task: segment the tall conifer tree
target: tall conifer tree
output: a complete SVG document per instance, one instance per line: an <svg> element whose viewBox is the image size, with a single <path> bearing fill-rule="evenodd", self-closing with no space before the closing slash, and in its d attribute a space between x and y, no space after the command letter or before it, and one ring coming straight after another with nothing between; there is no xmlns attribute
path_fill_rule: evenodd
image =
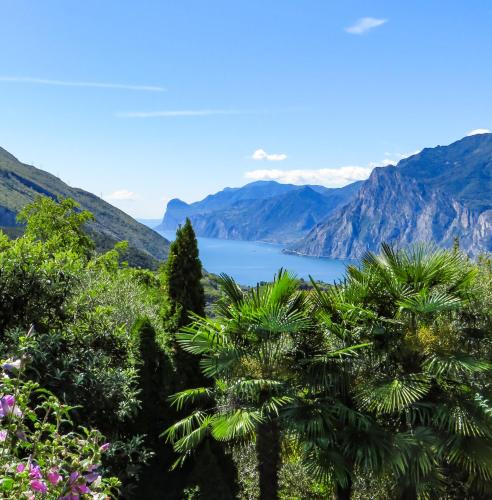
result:
<svg viewBox="0 0 492 500"><path fill-rule="evenodd" d="M190 220L187 218L184 225L179 227L176 233L176 238L171 244L168 258L164 270L165 286L170 303L169 315L167 319L168 331L175 336L181 328L191 323L190 313L205 316L205 297L204 290L201 280L203 276L201 262L199 258L198 242ZM223 446L215 442L207 442L197 452L193 460L188 463L183 471L188 486L199 486L200 498L208 500L225 500L234 498L237 472L230 456L224 452ZM176 390L180 391L189 387L197 387L210 384L210 380L204 377L199 366L198 358L186 352L174 340L176 373Z"/></svg>
<svg viewBox="0 0 492 500"><path fill-rule="evenodd" d="M199 256L197 239L190 221L187 217L185 224L177 229L175 241L171 243L168 259L165 268L165 278L167 290L173 312L177 317L177 329L189 323L189 313L193 312L200 315L204 315L205 303L204 289L201 283L202 276L202 267Z"/></svg>

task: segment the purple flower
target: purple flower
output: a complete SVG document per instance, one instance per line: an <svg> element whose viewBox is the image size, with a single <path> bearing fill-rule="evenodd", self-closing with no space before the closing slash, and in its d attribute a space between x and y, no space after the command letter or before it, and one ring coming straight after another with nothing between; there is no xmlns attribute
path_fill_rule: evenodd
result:
<svg viewBox="0 0 492 500"><path fill-rule="evenodd" d="M21 463L17 465L16 469L17 473L22 473L25 469L25 464Z"/></svg>
<svg viewBox="0 0 492 500"><path fill-rule="evenodd" d="M104 443L104 444L100 446L100 451L102 452L106 452L109 448L110 447L110 443Z"/></svg>
<svg viewBox="0 0 492 500"><path fill-rule="evenodd" d="M31 489L35 491L39 492L43 494L47 493L47 487L45 483L37 479L35 479L30 482Z"/></svg>
<svg viewBox="0 0 492 500"><path fill-rule="evenodd" d="M41 479L42 477L41 470L39 466L37 465L32 465L30 466L30 470L29 477L32 479Z"/></svg>
<svg viewBox="0 0 492 500"><path fill-rule="evenodd" d="M79 478L80 474L79 472L72 472L69 476L70 483L73 483Z"/></svg>
<svg viewBox="0 0 492 500"><path fill-rule="evenodd" d="M62 476L58 473L58 469L55 467L50 470L47 474L47 480L53 485L55 485L62 480Z"/></svg>
<svg viewBox="0 0 492 500"><path fill-rule="evenodd" d="M13 373L19 371L22 365L22 363L20 359L18 359L13 361L9 360L2 365L2 367L6 372Z"/></svg>
<svg viewBox="0 0 492 500"><path fill-rule="evenodd" d="M84 494L90 493L90 489L88 488L86 484L78 484L77 486L76 484L76 489L79 493Z"/></svg>
<svg viewBox="0 0 492 500"><path fill-rule="evenodd" d="M12 395L6 395L0 399L0 418L2 418L9 415L22 416L22 412L20 410L15 404L15 397Z"/></svg>
<svg viewBox="0 0 492 500"><path fill-rule="evenodd" d="M4 417L6 415L10 414L12 410L12 408L15 404L15 397L12 395L7 395L1 398L0 399L0 417Z"/></svg>
<svg viewBox="0 0 492 500"><path fill-rule="evenodd" d="M97 480L100 476L97 472L92 472L90 473L85 475L85 478L88 483L91 483Z"/></svg>
<svg viewBox="0 0 492 500"><path fill-rule="evenodd" d="M97 480L100 476L97 470L100 466L101 465L94 464L90 465L87 469L88 472L85 474L85 478L88 483L91 483Z"/></svg>
<svg viewBox="0 0 492 500"><path fill-rule="evenodd" d="M18 439L25 441L27 441L27 437L24 431L20 430L17 430L15 433Z"/></svg>
<svg viewBox="0 0 492 500"><path fill-rule="evenodd" d="M8 433L7 431L3 430L1 431L0 432L0 442L2 442L6 440Z"/></svg>

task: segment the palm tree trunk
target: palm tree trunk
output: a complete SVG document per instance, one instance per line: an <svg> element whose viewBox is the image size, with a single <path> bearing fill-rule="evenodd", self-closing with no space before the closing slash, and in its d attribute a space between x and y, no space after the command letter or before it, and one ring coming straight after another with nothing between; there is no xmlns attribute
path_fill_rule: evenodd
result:
<svg viewBox="0 0 492 500"><path fill-rule="evenodd" d="M401 493L400 500L416 500L417 498L417 494L415 485L412 485L404 487Z"/></svg>
<svg viewBox="0 0 492 500"><path fill-rule="evenodd" d="M337 484L335 490L336 499L339 500L349 500L351 499L352 487L352 479L349 477L346 485L343 487Z"/></svg>
<svg viewBox="0 0 492 500"><path fill-rule="evenodd" d="M257 467L259 476L260 500L277 500L279 487L278 475L280 463L280 432L277 420L274 419L265 423L259 424L257 431L256 445Z"/></svg>

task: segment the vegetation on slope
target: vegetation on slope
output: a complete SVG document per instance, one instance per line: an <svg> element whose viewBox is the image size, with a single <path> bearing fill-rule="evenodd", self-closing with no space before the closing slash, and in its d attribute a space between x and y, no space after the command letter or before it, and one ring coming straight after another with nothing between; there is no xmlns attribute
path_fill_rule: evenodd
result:
<svg viewBox="0 0 492 500"><path fill-rule="evenodd" d="M90 211L94 216L94 220L87 225L87 230L90 236L95 242L97 248L102 251L109 250L119 241L128 241L128 247L126 257L130 264L136 266L157 268L159 261L164 261L167 255L168 243L164 238L154 231L139 223L120 210L94 195L81 189L72 188L53 175L29 165L22 163L4 149L0 148L0 228L12 235L18 235L16 215L25 206L41 195L57 200L70 198L78 202L82 209Z"/></svg>

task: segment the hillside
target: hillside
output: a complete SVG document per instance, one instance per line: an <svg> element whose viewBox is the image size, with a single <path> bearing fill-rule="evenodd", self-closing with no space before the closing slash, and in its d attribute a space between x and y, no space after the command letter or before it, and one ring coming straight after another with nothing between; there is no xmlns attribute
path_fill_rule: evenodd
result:
<svg viewBox="0 0 492 500"><path fill-rule="evenodd" d="M155 267L158 261L166 259L169 244L167 240L154 231L136 221L122 211L89 192L69 186L52 174L23 163L0 147L0 228L12 234L19 233L19 228L16 223L16 215L21 208L32 201L38 195L44 195L56 199L62 197L70 197L77 201L83 209L87 209L94 214L96 221L88 225L88 231L96 242L97 248L103 250L109 249L118 241L127 240L129 244L128 260L134 265Z"/></svg>
<svg viewBox="0 0 492 500"><path fill-rule="evenodd" d="M307 255L336 258L360 258L367 250L377 251L383 241L400 247L420 241L431 242L449 248L457 236L460 240L461 248L471 255L492 250L492 134L483 134L465 138L450 145L425 149L420 153L402 161L395 167L377 168L363 185L358 194L350 203L334 212L323 221L315 226L305 238L289 247L287 251Z"/></svg>

